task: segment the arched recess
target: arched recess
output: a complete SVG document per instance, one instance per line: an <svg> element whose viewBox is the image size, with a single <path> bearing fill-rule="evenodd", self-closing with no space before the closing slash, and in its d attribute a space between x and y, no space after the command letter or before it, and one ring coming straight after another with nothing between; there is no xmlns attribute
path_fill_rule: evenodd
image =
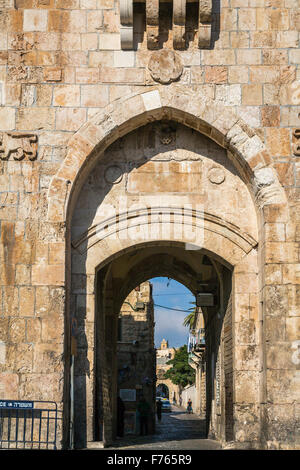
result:
<svg viewBox="0 0 300 470"><path fill-rule="evenodd" d="M70 321L71 249L70 223L81 190L88 176L95 167L108 147L119 138L150 122L155 122L164 119L175 121L197 131L215 142L227 152L227 156L248 188L257 214L259 238L248 234L227 220L212 213L204 211L201 215L194 211L188 214L189 225L202 227L201 249L234 270L233 284L235 293L243 295L249 278L245 273L252 275L257 295L255 309L259 309L258 294L263 290L264 252L260 252L258 260L257 244L261 250L266 240L265 235L270 213L273 221L278 213L283 221L288 219L285 194L272 167L271 158L265 146L255 132L231 110L208 98L201 91L193 92L179 85L173 85L166 87L155 87L146 92L141 91L111 103L87 123L71 138L67 155L56 175L52 178L48 193L48 222L53 225L54 230L63 223L66 227L67 252L65 270L66 300L66 326ZM86 291L94 295L95 272L103 262L105 266L111 258L120 256L133 247L132 243L125 240L116 240L114 235L122 229L122 216L117 225L113 219L108 218L103 225L89 226L86 231L73 239L73 249L82 255L85 260ZM255 369L255 382L260 384L260 398L255 397L253 404L257 416L260 403L264 398L263 380L258 377ZM134 211L129 217L139 226L148 215L145 211ZM240 381L240 396L247 380L243 368L236 374ZM233 312L239 308L240 299L235 295L233 301ZM164 213L159 212L159 220L155 222L159 228L164 222ZM234 330L238 331L240 323L235 316ZM158 240L161 245L170 243L169 238ZM93 440L91 428L87 433L87 440ZM259 439L260 431L255 429L255 440ZM263 360L261 357L258 369L263 370ZM172 243L183 243L183 239L175 240L171 239ZM123 223L129 224L125 213ZM68 367L66 367L66 384L68 381ZM87 308L94 316L94 308ZM176 216L172 223L176 228ZM260 331L260 343L264 339ZM176 207L180 212L183 207ZM92 406L90 398L88 406Z"/></svg>
<svg viewBox="0 0 300 470"><path fill-rule="evenodd" d="M116 355L114 351L115 346L114 337L117 330L116 315L129 292L138 284L159 275L163 275L174 278L181 282L195 294L201 291L201 283L209 281L210 285L218 284L216 307L204 313L210 327L209 334L213 338L208 340L211 349L218 351L225 319L228 328L232 328L232 311L225 310L228 303L226 296L231 290L232 271L228 269L234 261L233 283L237 292L253 296L252 303L257 307L258 303L257 292L257 249L253 248L248 254L233 242L216 233L206 231L206 236L200 250L186 251L184 241L162 240L137 244L133 241L126 240L119 244L116 251L115 240L106 240L105 246L101 241L90 248L87 253L88 260L81 254L82 267L78 257L77 272L83 274L86 267L88 285L85 304L85 315L78 318L78 325L81 332L81 353L78 359L80 366L80 388L84 383L84 392L81 388L79 394L77 423L81 429L80 434L89 442L101 439L108 445L112 442L114 434L114 419L115 413L114 404L111 400L115 393L113 386L115 382L113 377L116 366L113 359ZM207 432L221 439L221 434L214 421L215 410L207 407ZM102 420L104 432L95 434L95 410L94 399L102 394L101 403L95 408L104 410L101 414L96 413L96 421ZM210 376L215 373L210 371L207 377L212 377L208 385L209 401L213 400L214 377ZM205 255L214 257L211 266L201 266L201 260ZM252 282L245 285L244 272L245 268ZM213 267L216 262L221 275L221 281ZM83 363L88 363L88 378L82 366ZM95 388L93 384L93 372L97 378ZM217 307L222 308L217 320ZM218 342L214 338L214 331L217 331ZM220 257L223 252L226 253L226 259ZM97 267L96 262L102 259L104 260ZM93 302L96 294L97 305ZM111 384L107 388L102 384ZM82 299L84 292L80 290ZM215 273L212 278L211 270ZM214 361L218 358L215 353ZM87 435L84 430L86 425ZM78 305L77 301L72 303ZM238 295L234 297L238 300ZM83 344L87 342L89 346Z"/></svg>
<svg viewBox="0 0 300 470"><path fill-rule="evenodd" d="M157 381L156 389L157 397L159 396L165 398L171 399L173 398L169 396L169 388L168 386L163 379Z"/></svg>

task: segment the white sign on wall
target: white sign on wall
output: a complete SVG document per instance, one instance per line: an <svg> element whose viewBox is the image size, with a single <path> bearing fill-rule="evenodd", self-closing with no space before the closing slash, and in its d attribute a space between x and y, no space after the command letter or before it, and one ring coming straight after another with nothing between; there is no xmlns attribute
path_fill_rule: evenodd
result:
<svg viewBox="0 0 300 470"><path fill-rule="evenodd" d="M136 389L120 389L120 398L124 401L136 401Z"/></svg>

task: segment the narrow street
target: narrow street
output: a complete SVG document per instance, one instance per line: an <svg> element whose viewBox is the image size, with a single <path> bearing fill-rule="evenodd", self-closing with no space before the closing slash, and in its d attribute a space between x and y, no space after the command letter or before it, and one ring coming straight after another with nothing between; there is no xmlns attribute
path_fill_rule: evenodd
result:
<svg viewBox="0 0 300 470"><path fill-rule="evenodd" d="M183 408L172 406L172 412L163 412L161 422L156 421L156 431L154 435L142 436L125 437L114 442L112 446L107 449L109 450L165 450L218 450L222 448L215 440L205 439L205 421L198 416L193 414L187 414Z"/></svg>

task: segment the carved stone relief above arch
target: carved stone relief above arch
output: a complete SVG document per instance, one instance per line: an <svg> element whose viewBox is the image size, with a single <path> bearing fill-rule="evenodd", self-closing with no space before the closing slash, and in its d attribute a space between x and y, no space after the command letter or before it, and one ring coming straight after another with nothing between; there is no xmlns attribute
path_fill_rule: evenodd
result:
<svg viewBox="0 0 300 470"><path fill-rule="evenodd" d="M13 155L14 160L22 160L26 157L32 161L37 158L38 140L37 135L33 134L29 134L9 132L10 133L0 133L0 160L8 160Z"/></svg>
<svg viewBox="0 0 300 470"><path fill-rule="evenodd" d="M121 181L123 176L123 172L121 168L117 165L110 165L106 170L104 176L106 182L110 184L117 184Z"/></svg>
<svg viewBox="0 0 300 470"><path fill-rule="evenodd" d="M179 79L182 74L183 70L183 65L180 57L175 51L164 49L159 51L155 51L151 56L149 61L148 68L151 75L154 80L162 84L168 84L175 81Z"/></svg>
<svg viewBox="0 0 300 470"><path fill-rule="evenodd" d="M209 180L212 184L216 184L218 185L223 183L225 179L225 173L223 169L218 167L213 167L209 170L208 175Z"/></svg>

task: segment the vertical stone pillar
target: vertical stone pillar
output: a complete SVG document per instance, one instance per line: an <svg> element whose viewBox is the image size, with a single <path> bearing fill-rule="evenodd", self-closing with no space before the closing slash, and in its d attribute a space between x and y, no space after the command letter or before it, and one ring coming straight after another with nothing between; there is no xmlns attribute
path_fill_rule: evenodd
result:
<svg viewBox="0 0 300 470"><path fill-rule="evenodd" d="M234 346L233 357L234 368L233 372L234 394L233 398L234 426L234 440L246 448L250 444L259 447L260 439L260 379L261 361L259 351L261 347L260 340L260 324L258 314L258 307L259 303L258 294L259 286L258 277L257 254L255 249L246 255L242 260L234 269L233 280L234 301L233 304L233 330Z"/></svg>
<svg viewBox="0 0 300 470"><path fill-rule="evenodd" d="M263 398L264 406L262 414L263 422L262 436L265 446L270 449L285 449L294 448L300 445L299 426L299 409L300 395L299 391L300 377L299 371L300 361L300 281L299 246L297 228L297 224L300 220L298 207L289 222L285 207L274 206L265 208L263 231L265 239L265 243L262 255L264 263L263 295L264 317L264 363L265 369L264 374L265 392Z"/></svg>
<svg viewBox="0 0 300 470"><path fill-rule="evenodd" d="M185 40L185 33L186 11L186 0L173 0L173 45L174 49L184 49L186 41Z"/></svg>
<svg viewBox="0 0 300 470"><path fill-rule="evenodd" d="M133 0L120 0L120 22L121 44L121 48L126 50L127 49L133 49Z"/></svg>
<svg viewBox="0 0 300 470"><path fill-rule="evenodd" d="M211 40L211 32L212 10L212 0L199 0L199 21L198 42L199 48L209 48Z"/></svg>
<svg viewBox="0 0 300 470"><path fill-rule="evenodd" d="M159 0L146 0L146 21L147 41L147 45L149 49L154 49L158 48L159 42L158 43L159 37Z"/></svg>

